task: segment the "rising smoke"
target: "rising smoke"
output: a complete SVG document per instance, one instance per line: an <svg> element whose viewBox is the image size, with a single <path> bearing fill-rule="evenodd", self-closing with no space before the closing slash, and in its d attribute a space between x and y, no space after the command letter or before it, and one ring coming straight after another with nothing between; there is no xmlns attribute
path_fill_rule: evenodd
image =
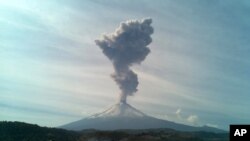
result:
<svg viewBox="0 0 250 141"><path fill-rule="evenodd" d="M95 40L96 44L100 47L105 55L112 61L115 71L115 73L111 75L112 77L118 85L121 90L121 95L120 102L126 102L127 96L132 95L137 91L138 81L137 75L129 67L134 64L140 64L146 57L149 54L150 50L147 46L153 41L150 36L153 32L153 28L150 24L152 23L152 19L148 18L147 19L137 20L131 20L121 23L119 27L116 29L114 33L102 35L104 36L101 39Z"/></svg>

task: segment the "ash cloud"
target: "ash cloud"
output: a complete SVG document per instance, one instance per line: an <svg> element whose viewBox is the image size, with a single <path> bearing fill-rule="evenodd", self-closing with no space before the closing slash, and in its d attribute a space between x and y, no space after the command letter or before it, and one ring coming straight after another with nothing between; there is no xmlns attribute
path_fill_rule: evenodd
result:
<svg viewBox="0 0 250 141"><path fill-rule="evenodd" d="M126 102L127 96L133 95L137 91L137 87L139 83L138 81L137 74L129 68L134 64L140 64L146 57L150 53L150 49L146 46L152 42L152 38L150 36L153 32L153 28L151 25L153 19L148 18L140 20L130 20L121 23L119 27L113 33L109 34L104 34L102 38L94 41L102 50L105 55L112 61L114 68L115 72L111 76L115 81L118 85L121 91L121 95L120 102Z"/></svg>

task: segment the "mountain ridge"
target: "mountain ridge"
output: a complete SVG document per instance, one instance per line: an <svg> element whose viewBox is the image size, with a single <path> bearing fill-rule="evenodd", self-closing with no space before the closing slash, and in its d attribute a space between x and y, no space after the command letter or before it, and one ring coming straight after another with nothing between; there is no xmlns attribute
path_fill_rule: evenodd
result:
<svg viewBox="0 0 250 141"><path fill-rule="evenodd" d="M165 128L169 128L180 131L205 131L209 132L222 133L227 131L211 127L206 126L198 127L191 126L160 119L147 115L128 104L124 102L120 103L116 104L107 109L103 111L77 121L73 122L60 126L58 127L65 129L78 131L86 129L108 130L130 129L148 129Z"/></svg>

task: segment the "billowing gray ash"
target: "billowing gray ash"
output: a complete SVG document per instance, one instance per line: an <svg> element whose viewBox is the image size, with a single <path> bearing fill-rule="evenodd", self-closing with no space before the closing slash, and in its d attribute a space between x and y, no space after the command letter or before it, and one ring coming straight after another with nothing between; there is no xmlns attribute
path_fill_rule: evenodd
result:
<svg viewBox="0 0 250 141"><path fill-rule="evenodd" d="M146 57L149 54L150 50L147 46L153 41L150 36L153 32L153 29L151 25L153 19L147 18L140 20L130 20L121 23L119 27L116 29L114 33L103 35L102 38L95 41L97 45L101 48L104 54L112 61L115 71L111 76L116 82L121 90L121 97L120 102L126 102L127 95L133 95L137 91L138 81L137 74L130 69L130 66L134 64L140 64Z"/></svg>

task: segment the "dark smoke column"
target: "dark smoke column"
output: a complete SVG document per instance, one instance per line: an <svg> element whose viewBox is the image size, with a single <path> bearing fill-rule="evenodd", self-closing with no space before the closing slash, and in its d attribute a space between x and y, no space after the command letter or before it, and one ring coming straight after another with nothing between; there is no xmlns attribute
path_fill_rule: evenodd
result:
<svg viewBox="0 0 250 141"><path fill-rule="evenodd" d="M115 71L115 73L111 75L118 85L122 92L121 95L120 102L126 102L126 98L128 95L132 95L137 91L138 81L137 75L129 67L134 64L140 64L146 57L149 54L150 50L147 46L153 41L150 36L153 32L153 28L150 24L152 23L152 19L148 18L147 19L137 20L131 20L121 23L119 27L115 31L114 33L103 35L102 39L95 40L96 44L100 47L105 55L112 61Z"/></svg>

